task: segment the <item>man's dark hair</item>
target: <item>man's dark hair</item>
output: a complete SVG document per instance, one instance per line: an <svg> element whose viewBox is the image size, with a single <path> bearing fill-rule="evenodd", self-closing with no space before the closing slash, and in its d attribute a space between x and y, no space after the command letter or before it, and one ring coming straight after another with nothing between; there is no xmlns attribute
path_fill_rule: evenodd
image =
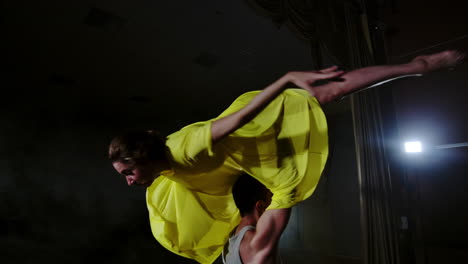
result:
<svg viewBox="0 0 468 264"><path fill-rule="evenodd" d="M242 217L248 214L253 212L257 201L267 201L267 198L270 191L261 183L253 177L247 174L242 174L233 186L232 191L233 197L236 205L239 210Z"/></svg>

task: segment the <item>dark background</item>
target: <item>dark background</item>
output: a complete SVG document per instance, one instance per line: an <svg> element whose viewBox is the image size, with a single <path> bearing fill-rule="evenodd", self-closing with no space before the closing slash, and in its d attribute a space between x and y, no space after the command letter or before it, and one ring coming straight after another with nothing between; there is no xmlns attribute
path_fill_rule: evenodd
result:
<svg viewBox="0 0 468 264"><path fill-rule="evenodd" d="M179 2L139 0L120 1L32 1L19 0L1 2L1 40L0 169L0 256L1 263L81 263L93 260L117 263L135 263L145 261L157 263L189 263L162 248L151 235L144 198L144 189L128 188L106 159L107 146L111 138L125 129L155 128L167 135L192 122L215 117L234 99L243 92L261 89L288 71L312 69L313 64L309 43L299 38L285 26L278 27L267 17L261 16L243 1L216 1L212 0ZM355 161L352 121L349 100L325 107L330 127L331 156L328 168L315 195L295 209L281 245L285 263L360 263L361 253L359 190ZM401 165L411 179L418 179L419 199L416 206L422 225L422 246L427 263L438 263L467 257L467 197L465 193L467 148L428 152L416 159L402 156ZM398 136L403 140L417 138L428 144L436 145L468 141L466 124L467 70L466 64L451 72L437 73L420 79L402 81L383 87L392 90ZM467 49L466 9L460 1L412 1L385 1L386 54L391 62L406 61L417 55L449 48ZM331 25L323 24L323 32ZM372 9L368 16L377 16Z"/></svg>

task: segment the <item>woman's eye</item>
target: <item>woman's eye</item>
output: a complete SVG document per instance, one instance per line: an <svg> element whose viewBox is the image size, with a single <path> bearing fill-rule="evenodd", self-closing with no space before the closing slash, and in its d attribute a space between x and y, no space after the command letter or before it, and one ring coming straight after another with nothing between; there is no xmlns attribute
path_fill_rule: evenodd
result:
<svg viewBox="0 0 468 264"><path fill-rule="evenodd" d="M132 170L123 170L122 173L124 176L132 175L132 173L133 175Z"/></svg>

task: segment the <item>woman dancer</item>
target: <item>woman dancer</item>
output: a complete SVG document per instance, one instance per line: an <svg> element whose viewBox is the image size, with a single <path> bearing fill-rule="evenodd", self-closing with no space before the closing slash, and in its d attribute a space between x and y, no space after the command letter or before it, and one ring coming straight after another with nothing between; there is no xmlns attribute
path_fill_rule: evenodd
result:
<svg viewBox="0 0 468 264"><path fill-rule="evenodd" d="M217 118L190 125L162 139L151 131L130 133L112 139L109 150L109 156L116 171L125 177L128 185L142 185L147 187L147 203L153 235L165 247L175 253L205 263L211 263L219 256L230 232L238 223L240 218L231 194L231 189L238 176L244 172L254 177L271 190L273 194L272 201L265 214L271 221L286 222L283 209L291 207L309 197L317 185L328 155L328 144L326 120L320 106L384 80L412 74L422 74L441 69L455 67L465 56L457 51L445 51L440 53L418 57L405 64L366 67L345 73L333 67L318 71L300 72L289 72L261 91L250 92L242 95ZM289 82L302 89L284 89ZM316 81L326 81L323 85L315 86Z"/></svg>

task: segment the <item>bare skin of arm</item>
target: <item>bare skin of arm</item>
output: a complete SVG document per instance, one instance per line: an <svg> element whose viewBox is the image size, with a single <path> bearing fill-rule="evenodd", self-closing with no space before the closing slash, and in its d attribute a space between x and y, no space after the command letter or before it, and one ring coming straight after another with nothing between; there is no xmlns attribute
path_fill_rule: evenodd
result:
<svg viewBox="0 0 468 264"><path fill-rule="evenodd" d="M336 67L333 67L319 71L299 72L289 72L279 79L267 87L259 94L245 107L239 111L221 119L215 121L212 125L212 142L214 144L237 129L241 127L252 119L261 111L277 96L284 90L284 86L288 83L292 83L301 88L306 90L322 104L331 102L345 95L369 86L373 84L387 79L410 74L426 73L437 70L453 67L460 63L464 58L464 54L456 51L446 51L430 55L417 57L410 62L405 64L374 66L359 69L346 73L338 71ZM312 85L319 80L328 80L339 77L342 81L331 81L326 84L318 86Z"/></svg>
<svg viewBox="0 0 468 264"><path fill-rule="evenodd" d="M266 264L274 262L276 255L276 250L278 250L278 244L281 236L288 223L291 212L291 208L286 208L284 209L273 209L265 211L260 218L257 224L255 232L251 232L250 237L247 238L248 243L242 242L243 246L246 246L250 249L246 250L241 249L241 256L245 263L251 263Z"/></svg>

